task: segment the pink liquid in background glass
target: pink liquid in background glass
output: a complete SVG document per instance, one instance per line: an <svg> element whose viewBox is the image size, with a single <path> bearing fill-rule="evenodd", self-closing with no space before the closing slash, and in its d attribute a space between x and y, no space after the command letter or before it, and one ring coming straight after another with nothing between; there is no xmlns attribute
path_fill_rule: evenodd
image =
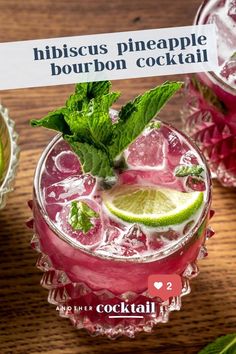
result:
<svg viewBox="0 0 236 354"><path fill-rule="evenodd" d="M206 239L206 225L209 217L210 189L209 174L199 153L186 138L170 127L162 123L160 128L147 128L125 152L124 156L130 168L118 174L118 183L122 185L157 186L183 191L204 190L204 202L199 211L182 224L163 228L148 228L140 225L125 223L113 217L105 208L102 201L100 182L95 178L82 172L79 160L72 152L67 144L59 137L53 143L48 152L43 158L43 162L36 175L33 210L34 214L34 226L39 242L37 246L44 256L39 259L38 266L46 272L41 284L50 290L49 301L57 305L78 306L94 306L101 304L116 304L124 300L128 303L145 304L147 300L152 301L147 292L148 276L152 274L178 274L183 276L183 293L188 291L185 287L185 279L197 274L195 262ZM112 338L120 334L125 334L132 337L134 333L143 330L150 331L154 323L167 321L160 299L154 299L157 304L156 314L144 314L143 318L111 319L110 315L93 311L68 312L62 310L60 314L71 319L77 328L87 328L92 334L105 334ZM73 230L68 221L71 200L85 201L100 217L94 218L91 230L86 234L79 230ZM174 174L174 169L180 164L186 165L199 164L205 168L204 181L197 181L192 177L177 178ZM178 308L179 304L175 299L170 299L166 308ZM58 233L64 233L67 243L59 237ZM188 236L195 226L195 231L192 236ZM77 247L72 246L75 242Z"/></svg>
<svg viewBox="0 0 236 354"><path fill-rule="evenodd" d="M214 105L192 85L191 78L187 81L186 96L187 100L183 112L183 119L186 130L194 139L201 148L209 162L212 171L224 186L236 186L236 0L210 0L204 2L200 8L195 20L196 24L216 23L217 38L219 66L219 70L214 73L199 73L195 75L195 79L202 84L205 90L209 88L216 97L220 105Z"/></svg>

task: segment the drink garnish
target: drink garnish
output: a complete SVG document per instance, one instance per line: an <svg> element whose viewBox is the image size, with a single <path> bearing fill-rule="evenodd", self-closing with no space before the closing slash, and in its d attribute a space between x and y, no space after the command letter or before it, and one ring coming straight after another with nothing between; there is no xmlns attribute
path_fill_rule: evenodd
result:
<svg viewBox="0 0 236 354"><path fill-rule="evenodd" d="M204 170L204 168L200 165L193 165L189 166L185 165L180 165L175 168L174 175L177 177L195 176L197 177L201 176L201 175Z"/></svg>
<svg viewBox="0 0 236 354"><path fill-rule="evenodd" d="M62 107L50 113L40 120L31 120L31 126L41 126L61 132L64 138L71 146L74 152L79 156L84 173L89 173L95 176L103 178L115 176L115 163L125 149L140 135L147 125L156 115L161 110L165 104L182 85L182 82L167 82L155 88L148 91L129 102L121 108L116 122L112 124L109 111L111 106L119 97L120 93L114 92L110 92L111 83L107 81L102 82L86 83L80 83L76 85L74 94L72 94L66 102L65 107Z"/></svg>
<svg viewBox="0 0 236 354"><path fill-rule="evenodd" d="M69 223L74 230L80 230L86 233L93 227L93 223L91 221L92 218L96 218L99 216L93 209L89 207L87 203L80 201L72 201L71 204L70 208Z"/></svg>
<svg viewBox="0 0 236 354"><path fill-rule="evenodd" d="M170 226L175 224L179 224L190 218L200 207L203 201L203 192L191 192L187 193L178 191L173 189L169 189L157 186L153 187L134 185L122 185L112 188L111 190L103 192L103 198L105 206L111 213L121 219L130 223L139 223L144 225L153 227L164 226Z"/></svg>
<svg viewBox="0 0 236 354"><path fill-rule="evenodd" d="M4 160L3 145L0 137L0 181L1 181L3 176L4 170Z"/></svg>

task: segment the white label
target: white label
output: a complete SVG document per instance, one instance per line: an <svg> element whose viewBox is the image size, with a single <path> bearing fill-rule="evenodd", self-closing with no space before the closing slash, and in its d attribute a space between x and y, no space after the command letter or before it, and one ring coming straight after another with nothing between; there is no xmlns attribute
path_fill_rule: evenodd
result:
<svg viewBox="0 0 236 354"><path fill-rule="evenodd" d="M95 81L133 78L210 71L216 71L218 65L216 36L214 23L205 25L137 31L57 38L4 43L0 43L0 89L8 89L43 86Z"/></svg>

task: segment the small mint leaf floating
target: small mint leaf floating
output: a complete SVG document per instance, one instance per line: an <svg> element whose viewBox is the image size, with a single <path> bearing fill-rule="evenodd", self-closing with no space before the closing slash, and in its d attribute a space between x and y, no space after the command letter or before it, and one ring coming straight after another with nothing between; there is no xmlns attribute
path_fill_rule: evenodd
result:
<svg viewBox="0 0 236 354"><path fill-rule="evenodd" d="M86 234L93 226L92 222L91 221L92 218L97 218L98 214L84 202L78 201L72 201L71 204L69 219L69 223L74 230L80 230L84 233Z"/></svg>
<svg viewBox="0 0 236 354"><path fill-rule="evenodd" d="M236 352L236 334L231 334L224 336L220 337L214 342L210 344L199 352L198 354L235 354Z"/></svg>
<svg viewBox="0 0 236 354"><path fill-rule="evenodd" d="M175 168L174 174L177 178L178 177L195 176L198 177L201 175L204 170L204 168L200 165L194 165L188 166L184 165L180 165Z"/></svg>

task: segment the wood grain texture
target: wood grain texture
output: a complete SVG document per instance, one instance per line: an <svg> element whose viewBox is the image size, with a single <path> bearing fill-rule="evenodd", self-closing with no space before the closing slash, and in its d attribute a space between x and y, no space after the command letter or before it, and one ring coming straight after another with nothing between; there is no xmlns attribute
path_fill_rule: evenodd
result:
<svg viewBox="0 0 236 354"><path fill-rule="evenodd" d="M208 243L209 257L200 263L201 273L192 283L192 293L183 299L182 311L172 313L169 323L161 325L150 334L141 334L134 340L123 338L113 341L103 338L93 338L83 331L76 331L67 320L59 318L53 306L47 303L47 292L38 285L42 274L34 266L37 256L30 248L31 233L25 226L24 222L30 215L26 203L31 196L33 174L39 155L53 134L40 129L31 129L28 125L29 118L40 117L50 110L62 104L67 96L73 89L72 85L61 86L5 91L0 92L1 102L8 107L20 135L21 159L14 192L9 197L7 207L0 214L0 354L39 354L73 354L124 353L195 354L205 345L218 336L236 331L236 269L235 265L236 247L236 216L235 212L236 189L223 189L216 181L214 185L214 200L213 204L216 214L211 223L217 234ZM85 34L167 27L191 24L194 15L200 3L200 0L144 0L115 0L59 0L55 1L45 0L0 0L0 42ZM139 93L159 83L165 78L154 78L114 81L114 89L122 90L123 94L117 106ZM168 106L161 117L179 126L179 110L181 103L177 96Z"/></svg>

